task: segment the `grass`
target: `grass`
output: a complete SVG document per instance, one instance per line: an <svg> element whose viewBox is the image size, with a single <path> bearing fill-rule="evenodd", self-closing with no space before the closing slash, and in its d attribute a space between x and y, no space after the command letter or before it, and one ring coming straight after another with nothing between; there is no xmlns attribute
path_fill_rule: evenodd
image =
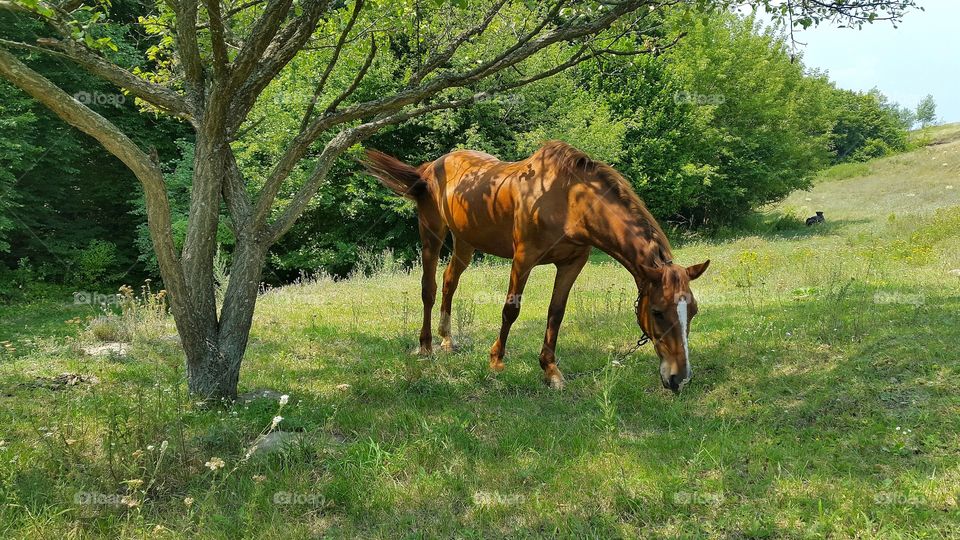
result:
<svg viewBox="0 0 960 540"><path fill-rule="evenodd" d="M678 398L660 388L653 351L646 347L617 365L611 360L639 337L631 312L635 293L625 269L596 256L577 280L558 348L569 386L560 393L542 387L537 359L554 272L545 266L534 271L509 343L506 372L494 378L486 371L487 353L498 327L508 270L503 264L477 264L464 274L452 317L461 351L422 360L411 355L419 322L419 275L393 271L339 282L319 279L270 290L261 298L240 383L244 390L267 388L292 396L287 406L270 399L202 408L185 396L182 363L167 320L134 335L126 356L92 357L81 353L92 332L64 322L81 308L43 303L3 308L2 336L16 349L0 351L0 537L412 537L949 538L960 537L960 381L956 345L960 336L960 266L960 186L947 190L960 168L960 144L956 141L869 163L857 171L839 173L777 206L758 229L726 240L688 243L674 255L684 265L712 258L712 268L694 285L702 310L693 324L691 344L695 378ZM246 451L279 413L279 430L304 432L309 438L279 454L246 458ZM64 372L95 376L100 382L54 389L36 383ZM825 210L827 224L806 229L799 219ZM210 469L214 456L224 460L225 468Z"/></svg>
<svg viewBox="0 0 960 540"><path fill-rule="evenodd" d="M944 144L960 140L960 123L951 123L932 126L911 131L909 139L911 143L917 146L934 145Z"/></svg>

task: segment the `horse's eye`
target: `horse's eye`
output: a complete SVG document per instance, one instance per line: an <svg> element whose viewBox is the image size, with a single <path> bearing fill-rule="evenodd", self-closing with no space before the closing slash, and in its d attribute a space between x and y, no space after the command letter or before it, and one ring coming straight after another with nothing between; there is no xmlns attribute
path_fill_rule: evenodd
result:
<svg viewBox="0 0 960 540"><path fill-rule="evenodd" d="M661 311L654 310L653 313L654 317L659 320L663 320L664 316L664 313Z"/></svg>

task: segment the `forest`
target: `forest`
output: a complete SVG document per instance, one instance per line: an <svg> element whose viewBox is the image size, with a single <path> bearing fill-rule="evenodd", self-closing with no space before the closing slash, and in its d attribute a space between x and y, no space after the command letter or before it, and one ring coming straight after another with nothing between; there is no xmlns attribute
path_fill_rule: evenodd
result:
<svg viewBox="0 0 960 540"><path fill-rule="evenodd" d="M915 107L891 102L879 88L865 93L838 88L826 74L807 67L784 26L761 14L679 6L661 12L649 35L625 30L626 49L643 49L643 40L661 39L650 54L603 54L542 80L382 130L339 156L299 220L269 251L262 280L275 285L318 273L341 277L381 266L384 255L403 265L416 259L418 244L413 208L384 189L356 163L364 148L376 148L412 163L427 162L455 149L478 149L508 160L524 159L546 140L561 139L620 170L652 211L676 236L721 234L748 219L752 212L806 186L817 172L836 163L858 162L907 150L907 130L935 120L932 97ZM113 291L118 285L160 278L146 220L145 197L133 173L91 138L63 123L42 105L1 79L0 122L4 133L0 149L0 297L11 300L29 289L51 284ZM26 50L21 59L121 128L158 159L170 199L173 237L180 250L186 235L195 152L195 137L184 121L163 114L143 114L144 102L63 59L39 50ZM318 101L310 82L327 66L329 50L319 47L316 53L297 58L264 93L243 129L248 136L232 141L241 170L259 187L300 123L303 108ZM87 38L109 56L158 78L171 69L170 37L145 3L123 0L110 3L108 19L96 8L89 8ZM352 36L325 90L330 100L363 67L372 46L378 53L356 91L356 100L374 96L392 86L410 55L411 43L425 43L427 33L443 28L444 5L417 10L422 27ZM2 10L0 22L8 38L29 43L42 33L42 24ZM227 219L221 219L215 236L222 265L226 265L236 240ZM526 12L520 9L501 14L507 25L521 25ZM548 68L553 57L529 61L526 71ZM344 6L330 26L346 22L350 11ZM296 183L277 194L280 200L294 195ZM397 7L399 18L420 7Z"/></svg>

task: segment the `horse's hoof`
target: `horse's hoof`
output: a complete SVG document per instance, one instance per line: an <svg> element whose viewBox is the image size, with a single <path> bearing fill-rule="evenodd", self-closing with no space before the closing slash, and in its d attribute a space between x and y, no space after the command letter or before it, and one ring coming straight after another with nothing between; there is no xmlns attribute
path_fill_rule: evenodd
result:
<svg viewBox="0 0 960 540"><path fill-rule="evenodd" d="M448 353L453 353L459 351L459 346L455 345L452 339L445 339L441 344L441 350Z"/></svg>
<svg viewBox="0 0 960 540"><path fill-rule="evenodd" d="M561 372L556 368L552 368L544 373L544 381L547 386L555 390L562 390L565 385L565 380Z"/></svg>
<svg viewBox="0 0 960 540"><path fill-rule="evenodd" d="M496 373L502 372L505 368L505 363L501 360L491 359L490 364L490 370Z"/></svg>
<svg viewBox="0 0 960 540"><path fill-rule="evenodd" d="M421 346L414 349L411 353L412 355L419 356L423 357L432 355L432 348L429 348Z"/></svg>

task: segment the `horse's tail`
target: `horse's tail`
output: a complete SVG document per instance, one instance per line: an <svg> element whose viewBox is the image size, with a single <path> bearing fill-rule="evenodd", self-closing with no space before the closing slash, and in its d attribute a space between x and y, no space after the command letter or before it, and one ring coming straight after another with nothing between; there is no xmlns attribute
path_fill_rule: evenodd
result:
<svg viewBox="0 0 960 540"><path fill-rule="evenodd" d="M429 187L422 177L418 169L384 153L374 150L366 150L366 159L360 161L370 175L375 176L383 185L397 194L413 200L418 200L426 196Z"/></svg>

